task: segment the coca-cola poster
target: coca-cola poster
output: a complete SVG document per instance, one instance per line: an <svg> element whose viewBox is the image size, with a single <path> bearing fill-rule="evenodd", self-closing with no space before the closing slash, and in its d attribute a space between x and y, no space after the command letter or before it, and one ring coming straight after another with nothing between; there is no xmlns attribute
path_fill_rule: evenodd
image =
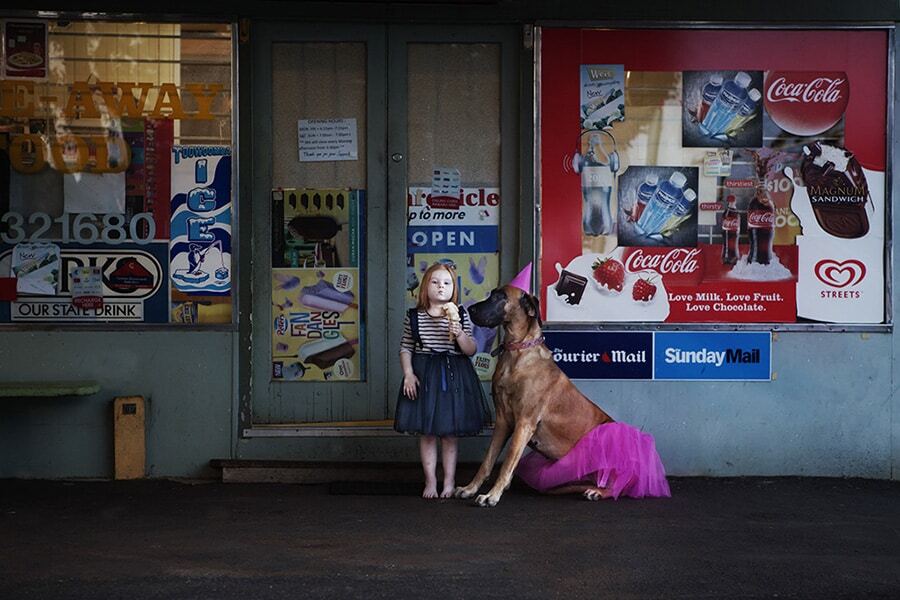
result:
<svg viewBox="0 0 900 600"><path fill-rule="evenodd" d="M738 323L885 323L886 198L887 82L888 33L884 30L579 30L546 27L541 31L540 126L540 282L544 311L549 322ZM570 117L572 105L582 104L583 66L622 64L628 110L624 117L592 131L582 131ZM703 168L710 153L726 151L731 158L728 169Z"/></svg>
<svg viewBox="0 0 900 600"><path fill-rule="evenodd" d="M765 109L773 121L783 130L794 135L805 137L817 136L834 126L843 116L850 98L850 89L849 80L845 72L797 71L770 71L766 73L764 103Z"/></svg>

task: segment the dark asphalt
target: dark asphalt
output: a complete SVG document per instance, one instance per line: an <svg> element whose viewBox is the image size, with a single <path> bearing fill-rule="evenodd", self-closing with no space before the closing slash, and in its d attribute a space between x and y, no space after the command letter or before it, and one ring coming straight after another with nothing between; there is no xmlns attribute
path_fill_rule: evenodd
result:
<svg viewBox="0 0 900 600"><path fill-rule="evenodd" d="M424 501L412 495L358 495L367 488L287 485L189 484L168 481L86 482L0 481L0 598L128 598L254 599L259 598L750 598L900 598L900 482L808 478L672 479L673 499L588 502L572 497L541 496L515 486L494 509L477 508L462 500ZM395 491L415 493L411 487L400 484Z"/></svg>

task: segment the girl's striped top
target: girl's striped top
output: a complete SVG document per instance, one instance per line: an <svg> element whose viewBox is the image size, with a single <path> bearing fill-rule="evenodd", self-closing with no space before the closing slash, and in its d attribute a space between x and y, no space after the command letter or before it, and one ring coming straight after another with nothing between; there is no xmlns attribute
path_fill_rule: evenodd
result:
<svg viewBox="0 0 900 600"><path fill-rule="evenodd" d="M424 348L417 348L412 333L408 311L404 323L404 331L401 343L401 352L419 352L436 353L447 352L451 354L462 354L455 341L450 339L449 330L449 321L445 316L433 317L424 310L417 310L419 335ZM463 329L467 335L472 336L473 332L471 320L467 314L462 320Z"/></svg>

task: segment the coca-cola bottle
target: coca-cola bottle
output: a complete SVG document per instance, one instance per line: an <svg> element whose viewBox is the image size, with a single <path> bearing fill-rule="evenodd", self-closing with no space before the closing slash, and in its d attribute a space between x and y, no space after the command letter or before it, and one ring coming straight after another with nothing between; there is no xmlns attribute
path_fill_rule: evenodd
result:
<svg viewBox="0 0 900 600"><path fill-rule="evenodd" d="M721 225L723 242L722 243L722 264L736 264L740 255L739 247L740 225L740 215L736 210L736 201L734 195L729 195L727 199L727 206L723 216Z"/></svg>
<svg viewBox="0 0 900 600"><path fill-rule="evenodd" d="M773 249L775 218L775 211L774 206L764 186L757 186L756 194L749 205L747 213L747 222L750 241L749 263L769 264L773 254Z"/></svg>

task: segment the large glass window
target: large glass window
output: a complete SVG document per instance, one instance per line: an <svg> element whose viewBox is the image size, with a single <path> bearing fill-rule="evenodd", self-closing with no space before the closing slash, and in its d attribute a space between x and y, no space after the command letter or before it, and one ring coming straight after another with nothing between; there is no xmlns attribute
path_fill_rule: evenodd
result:
<svg viewBox="0 0 900 600"><path fill-rule="evenodd" d="M0 323L48 322L55 323L95 322L208 324L232 322L232 32L230 24L180 24L47 21L10 19L3 21L2 78L0 82Z"/></svg>

